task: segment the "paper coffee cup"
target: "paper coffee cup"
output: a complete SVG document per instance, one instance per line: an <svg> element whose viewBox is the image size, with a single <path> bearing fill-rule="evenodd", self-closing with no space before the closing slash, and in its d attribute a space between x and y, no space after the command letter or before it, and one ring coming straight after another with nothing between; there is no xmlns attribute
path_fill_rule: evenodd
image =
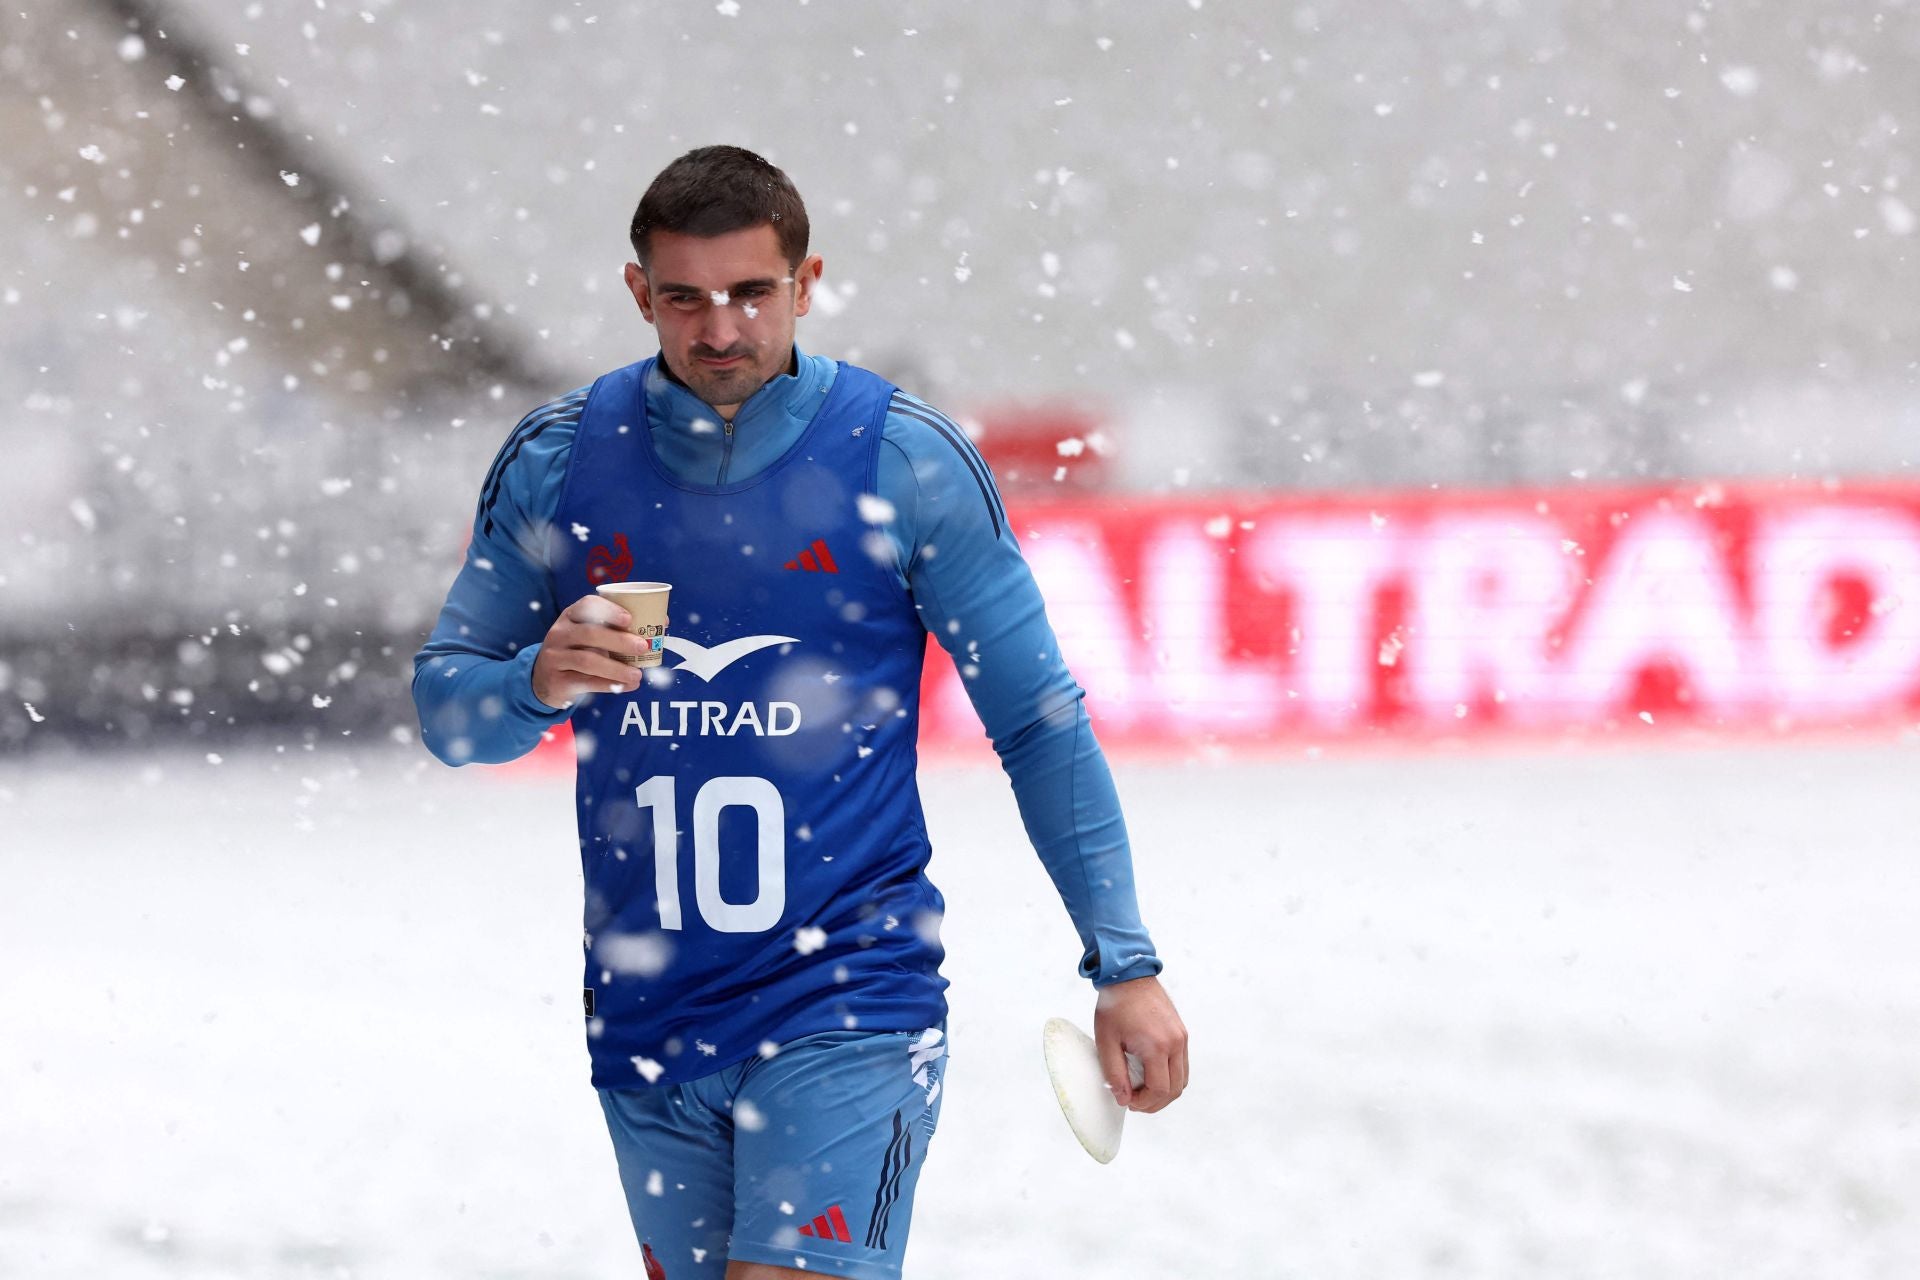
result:
<svg viewBox="0 0 1920 1280"><path fill-rule="evenodd" d="M666 630L670 584L655 582L624 582L598 585L597 592L626 610L632 619L627 631L649 640L649 650L640 656L619 655L630 665L648 667L660 665L664 656L663 641Z"/></svg>

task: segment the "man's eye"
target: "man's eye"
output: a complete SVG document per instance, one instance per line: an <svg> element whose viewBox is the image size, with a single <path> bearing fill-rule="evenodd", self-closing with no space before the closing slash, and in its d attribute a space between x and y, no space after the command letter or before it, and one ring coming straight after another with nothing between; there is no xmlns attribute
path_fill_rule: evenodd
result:
<svg viewBox="0 0 1920 1280"><path fill-rule="evenodd" d="M738 292L735 296L742 299L751 300L758 300L766 297L770 294L771 290L765 287L752 287Z"/></svg>
<svg viewBox="0 0 1920 1280"><path fill-rule="evenodd" d="M701 300L697 295L687 294L668 295L667 303L671 306L681 309L697 306Z"/></svg>

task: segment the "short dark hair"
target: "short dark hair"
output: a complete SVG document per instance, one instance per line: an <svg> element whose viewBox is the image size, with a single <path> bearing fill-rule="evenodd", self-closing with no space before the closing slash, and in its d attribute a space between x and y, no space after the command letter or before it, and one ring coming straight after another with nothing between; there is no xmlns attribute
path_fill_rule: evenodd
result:
<svg viewBox="0 0 1920 1280"><path fill-rule="evenodd" d="M805 206L795 186L781 170L757 154L740 147L719 145L693 149L671 163L655 177L638 204L630 224L630 239L641 266L646 266L651 232L668 231L702 237L712 237L761 225L772 225L788 264L796 266L806 257L810 228Z"/></svg>

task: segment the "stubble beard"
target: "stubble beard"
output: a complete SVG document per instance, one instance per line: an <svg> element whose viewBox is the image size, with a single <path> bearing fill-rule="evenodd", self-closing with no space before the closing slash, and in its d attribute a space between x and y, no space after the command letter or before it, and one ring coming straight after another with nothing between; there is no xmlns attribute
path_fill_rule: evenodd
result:
<svg viewBox="0 0 1920 1280"><path fill-rule="evenodd" d="M689 368L676 371L684 383L702 400L710 406L741 404L769 381L780 369L767 367L760 361L760 352L750 350L746 353L747 359L732 369L713 370L701 367L697 356L689 355Z"/></svg>

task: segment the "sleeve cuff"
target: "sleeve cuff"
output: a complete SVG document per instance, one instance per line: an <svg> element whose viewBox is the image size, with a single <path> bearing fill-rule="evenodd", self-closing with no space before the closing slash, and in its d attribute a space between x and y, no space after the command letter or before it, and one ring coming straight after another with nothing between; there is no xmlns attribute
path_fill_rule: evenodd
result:
<svg viewBox="0 0 1920 1280"><path fill-rule="evenodd" d="M1083 956L1079 966L1081 976L1091 979L1097 989L1143 977L1156 976L1163 971L1164 964L1157 956L1150 953L1138 953L1118 958L1124 961L1118 968L1103 969L1100 953L1096 949Z"/></svg>
<svg viewBox="0 0 1920 1280"><path fill-rule="evenodd" d="M513 709L531 719L543 723L552 724L571 717L573 706L554 708L540 700L533 690L531 681L533 666L542 645L536 642L517 653L513 660L520 668L509 681L514 704Z"/></svg>

